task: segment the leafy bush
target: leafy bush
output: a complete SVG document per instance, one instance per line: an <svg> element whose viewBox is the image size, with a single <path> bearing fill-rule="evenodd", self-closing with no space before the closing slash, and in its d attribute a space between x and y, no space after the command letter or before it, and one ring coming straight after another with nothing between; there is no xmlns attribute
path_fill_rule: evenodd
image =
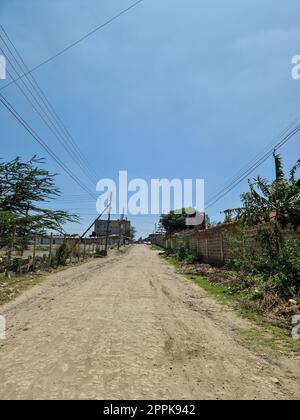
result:
<svg viewBox="0 0 300 420"><path fill-rule="evenodd" d="M67 264L67 262L71 255L71 251L68 246L66 242L65 242L61 245L60 245L56 252L55 257L53 260L57 266L66 266Z"/></svg>
<svg viewBox="0 0 300 420"><path fill-rule="evenodd" d="M277 292L284 296L290 296L300 292L300 241L295 239L288 239L279 246L277 235L268 229L260 229L254 238L250 236L247 228L242 227L233 235L226 235L225 240L229 248L230 261L228 265L232 268L238 271L256 276L263 279L266 289L271 288Z"/></svg>
<svg viewBox="0 0 300 420"><path fill-rule="evenodd" d="M276 273L273 280L275 286L282 294L287 295L292 295L300 291L300 241L293 239L288 239L284 244L280 251L278 257L276 262L275 260Z"/></svg>
<svg viewBox="0 0 300 420"><path fill-rule="evenodd" d="M229 256L227 265L231 268L238 271L247 272L252 272L254 269L254 263L256 259L253 244L253 238L250 237L248 231L245 227L241 226L236 228L236 232L232 234L233 233L224 233L224 241L229 251Z"/></svg>
<svg viewBox="0 0 300 420"><path fill-rule="evenodd" d="M174 254L178 261L185 261L186 263L191 264L197 261L197 254L194 250L190 248L189 244L186 238L183 237L178 239L176 245L174 249Z"/></svg>

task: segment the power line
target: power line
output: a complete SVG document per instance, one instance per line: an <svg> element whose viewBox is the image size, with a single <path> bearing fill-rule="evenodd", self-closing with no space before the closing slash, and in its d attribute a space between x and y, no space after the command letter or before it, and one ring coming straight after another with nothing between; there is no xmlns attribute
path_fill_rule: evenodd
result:
<svg viewBox="0 0 300 420"><path fill-rule="evenodd" d="M255 170L259 167L272 155L274 151L276 151L282 147L297 134L300 130L300 123L274 147L263 156L245 172L233 182L218 195L213 201L208 203L206 209L210 208L231 191L251 174Z"/></svg>
<svg viewBox="0 0 300 420"><path fill-rule="evenodd" d="M42 113L41 113L30 98L26 93L22 87L17 83L18 88L35 111L40 117L58 141L66 151L66 152L71 154L71 155L77 164L78 163L74 155L66 145L62 139L55 126L52 121L48 122L47 117L49 119L48 115L45 112L41 107L39 103L33 95L32 93L26 84L24 85L27 90L33 98L37 103L38 107L41 109ZM81 166L81 168L84 173L84 170ZM45 117L41 114L43 113L46 117ZM21 82L24 83L23 79ZM9 71L8 74L10 75Z"/></svg>
<svg viewBox="0 0 300 420"><path fill-rule="evenodd" d="M81 181L61 160L51 149L47 144L35 131L22 117L16 110L2 94L0 94L0 101L5 107L18 121L33 138L55 161L73 180L75 183L94 199L97 198L91 192Z"/></svg>
<svg viewBox="0 0 300 420"><path fill-rule="evenodd" d="M33 103L28 96L20 86L18 86L20 90L31 105L33 108L41 118L60 143L69 154L69 150L62 141L50 124L46 120L42 115L41 113L36 107Z"/></svg>
<svg viewBox="0 0 300 420"><path fill-rule="evenodd" d="M135 7L139 4L145 0L138 0L130 6L120 12L105 22L81 37L76 41L72 43L54 55L45 60L28 71L19 77L4 85L0 90L1 91L14 83L18 80L35 71L41 67L55 59L69 50L77 45L84 40L105 27Z"/></svg>
<svg viewBox="0 0 300 420"><path fill-rule="evenodd" d="M274 139L269 143L268 143L262 151L255 156L252 160L233 176L224 184L208 199L208 203L214 200L219 194L223 192L223 190L229 186L231 186L232 181L233 182L242 175L248 172L249 168L250 167L257 162L258 159L264 156L267 151L268 151L271 146L272 148L272 152L278 143L278 140L290 130L294 125L299 123L300 121L300 116L297 117L297 118L293 120L290 124L277 135L275 139L275 143L274 144Z"/></svg>
<svg viewBox="0 0 300 420"><path fill-rule="evenodd" d="M28 86L22 78L21 82L34 101L37 105L39 109L38 109L29 97L24 91L18 82L16 83L18 88L30 104L57 139L64 149L70 154L74 161L78 164L82 171L94 185L94 180L87 170L81 161L73 147L71 147L69 143L65 141L65 138L61 134L60 130L57 126L55 119L52 121L51 115L49 116L48 108L44 109L39 100ZM19 67L21 67L19 63L7 45L0 33L0 38L4 42L6 47L12 55ZM17 69L7 56L7 59L11 65L16 74L19 74ZM26 78L33 88L34 88L35 92L39 93L27 75ZM9 77L13 78L10 72L8 71ZM3 53L2 47L0 49Z"/></svg>
<svg viewBox="0 0 300 420"><path fill-rule="evenodd" d="M68 130L51 103L32 74L30 74L30 78L27 76L25 76L45 106L47 110L51 115L65 137L67 141L73 148L75 152L78 156L83 165L87 165L88 170L96 179L98 178L97 174L90 171L90 164L76 143L76 142ZM22 56L9 36L7 32L1 24L0 25L1 29L14 50L17 56L23 65L26 73L26 70L28 73L29 69ZM24 71L20 63L16 58L9 48L4 39L3 41L21 70L23 73ZM3 39L1 35L1 39Z"/></svg>

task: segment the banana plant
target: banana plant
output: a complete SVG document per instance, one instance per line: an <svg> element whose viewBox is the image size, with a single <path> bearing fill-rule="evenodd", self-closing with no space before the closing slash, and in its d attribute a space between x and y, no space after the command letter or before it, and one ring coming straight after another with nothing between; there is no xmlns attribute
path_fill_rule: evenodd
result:
<svg viewBox="0 0 300 420"><path fill-rule="evenodd" d="M274 222L284 227L289 225L295 228L300 227L300 179L296 177L297 172L300 167L300 158L291 170L288 178L285 177L282 162L280 155L274 153L275 169L275 180L269 182L265 179L258 177L252 181L248 180L249 186L249 192L242 194L241 198L243 206L239 208L225 210L226 217L235 217L236 221L241 221L248 225L257 225L263 223Z"/></svg>

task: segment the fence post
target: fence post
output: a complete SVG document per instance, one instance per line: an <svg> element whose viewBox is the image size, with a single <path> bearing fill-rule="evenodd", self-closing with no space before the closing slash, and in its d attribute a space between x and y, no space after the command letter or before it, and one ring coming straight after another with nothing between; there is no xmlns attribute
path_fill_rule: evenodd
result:
<svg viewBox="0 0 300 420"><path fill-rule="evenodd" d="M49 259L48 257L49 263L49 267L51 266L52 256L52 251L53 237L53 233L51 233L50 237L49 252Z"/></svg>
<svg viewBox="0 0 300 420"><path fill-rule="evenodd" d="M34 269L36 254L37 238L37 237L36 233L34 236L33 254L33 267Z"/></svg>
<svg viewBox="0 0 300 420"><path fill-rule="evenodd" d="M70 254L70 264L72 264L73 260L73 255L74 249L73 242L73 238L70 238L69 242L70 242L71 253Z"/></svg>
<svg viewBox="0 0 300 420"><path fill-rule="evenodd" d="M84 238L84 260L86 257L86 238Z"/></svg>

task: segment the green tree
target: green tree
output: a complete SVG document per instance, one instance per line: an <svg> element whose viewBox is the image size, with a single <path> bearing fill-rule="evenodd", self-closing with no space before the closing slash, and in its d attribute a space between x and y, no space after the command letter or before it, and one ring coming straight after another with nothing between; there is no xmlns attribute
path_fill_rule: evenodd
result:
<svg viewBox="0 0 300 420"><path fill-rule="evenodd" d="M283 240L279 228L289 226L296 228L300 226L300 180L295 176L300 166L300 159L291 170L288 177L285 177L280 156L274 153L275 167L275 180L269 182L259 177L252 182L249 181L250 191L241 196L243 204L242 208L226 210L227 217L236 216L235 220L243 222L242 231L234 233L230 239L231 262L235 267L243 271L262 274L267 284L274 286L275 290L286 296L291 296L300 291L300 242L294 239ZM251 238L247 226L260 225L255 238ZM263 225L272 221L274 229Z"/></svg>
<svg viewBox="0 0 300 420"><path fill-rule="evenodd" d="M279 155L274 153L276 179L270 182L258 176L253 182L249 182L250 191L241 195L241 199L244 205L241 208L225 210L226 217L236 216L236 219L241 221L248 225L257 225L263 222L269 222L273 221L284 227L290 225L296 229L300 224L300 180L296 178L296 174L297 170L300 166L300 159L291 170L288 178L285 178L281 158Z"/></svg>
<svg viewBox="0 0 300 420"><path fill-rule="evenodd" d="M32 234L43 233L47 230L62 232L63 226L66 222L75 222L79 220L77 216L61 210L51 210L46 208L45 203L50 201L60 195L60 191L55 185L55 175L40 167L45 161L35 156L28 161L22 161L20 157L8 162L0 162L0 238L10 238L14 230L16 236L26 236Z"/></svg>
<svg viewBox="0 0 300 420"><path fill-rule="evenodd" d="M183 210L179 212L177 211L171 211L170 213L163 215L161 215L160 222L166 233L168 237L174 233L184 231L186 228L186 221L187 213L185 209L181 209Z"/></svg>

